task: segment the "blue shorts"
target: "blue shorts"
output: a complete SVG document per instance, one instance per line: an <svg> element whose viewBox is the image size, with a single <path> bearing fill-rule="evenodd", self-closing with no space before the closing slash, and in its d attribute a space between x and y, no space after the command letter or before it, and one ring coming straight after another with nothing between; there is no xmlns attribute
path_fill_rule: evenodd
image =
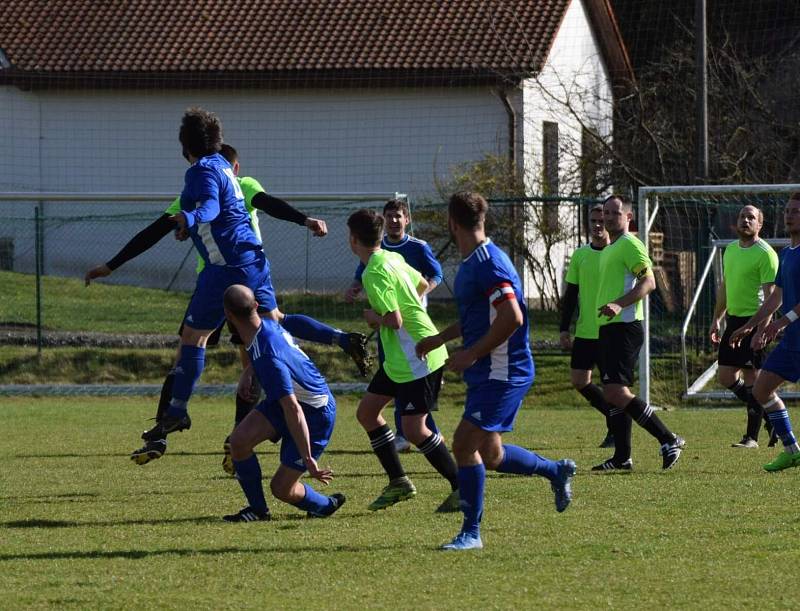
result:
<svg viewBox="0 0 800 611"><path fill-rule="evenodd" d="M333 396L329 394L329 402L327 406L322 408L315 408L301 403L308 427L312 457L316 460L321 456L328 444L333 431L336 413L336 404ZM302 472L306 470L305 464L286 423L283 410L278 402L271 402L263 401L254 408L262 413L278 432L281 438L280 461L282 465Z"/></svg>
<svg viewBox="0 0 800 611"><path fill-rule="evenodd" d="M532 378L523 382L509 382L493 380L488 380L482 383L468 387L463 419L486 431L497 432L504 432L513 430L514 422L523 400L533 382Z"/></svg>
<svg viewBox="0 0 800 611"><path fill-rule="evenodd" d="M782 340L770 353L762 366L762 370L770 371L787 381L794 383L800 380L800 352L790 350L784 347L784 343Z"/></svg>
<svg viewBox="0 0 800 611"><path fill-rule="evenodd" d="M272 310L277 307L274 289L272 285L269 262L262 254L254 263L241 267L207 265L198 276L196 287L189 304L184 321L186 325L194 329L215 329L224 321L223 294L228 287L234 284L243 284L253 291L260 309Z"/></svg>

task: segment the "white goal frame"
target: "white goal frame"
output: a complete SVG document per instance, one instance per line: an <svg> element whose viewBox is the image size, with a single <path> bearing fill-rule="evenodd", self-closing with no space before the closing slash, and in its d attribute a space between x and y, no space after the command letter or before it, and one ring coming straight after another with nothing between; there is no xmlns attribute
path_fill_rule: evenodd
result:
<svg viewBox="0 0 800 611"><path fill-rule="evenodd" d="M642 187L638 189L638 207L637 214L639 229L639 237L649 252L649 235L659 209L659 196L677 194L696 195L720 195L741 193L752 194L800 191L800 184L771 184L741 185L686 185L682 186ZM715 256L710 256L697 287L683 323L681 336L683 375L685 386L682 398L731 399L734 394L725 391L701 393L701 388L713 377L716 370L715 365L705 371L693 384L689 385L686 364L685 337L688 324L714 261ZM649 298L644 299L644 340L639 359L639 395L645 402L650 403L651 378L650 363L650 321ZM787 392L780 395L789 398L800 397L800 393L791 393Z"/></svg>

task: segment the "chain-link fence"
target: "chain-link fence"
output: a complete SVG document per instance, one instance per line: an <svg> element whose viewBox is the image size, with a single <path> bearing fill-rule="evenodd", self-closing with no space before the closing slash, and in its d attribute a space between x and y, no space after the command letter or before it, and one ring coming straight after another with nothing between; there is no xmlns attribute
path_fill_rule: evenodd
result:
<svg viewBox="0 0 800 611"><path fill-rule="evenodd" d="M190 242L178 242L169 234L150 249L121 266L106 278L84 287L85 272L108 261L139 231L163 214L164 204L130 200L83 201L76 195L73 201L46 200L26 202L3 202L5 222L0 227L0 266L7 297L0 306L0 324L6 343L37 345L39 349L64 345L131 346L171 346L196 278L197 255ZM342 328L366 329L361 318L364 302L348 303L343 296L353 281L358 260L349 249L346 219L360 207L380 208L391 193L384 196L318 197L317 201L292 201L305 214L327 221L328 236L316 238L304 227L281 221L259 212L259 222L281 308L289 312L302 312ZM560 280L572 249L585 239L588 205L596 200L576 198L526 198L493 202L489 228L492 237L516 258L531 305L557 308ZM412 233L426 239L443 265L445 280L431 295L432 315L445 321L453 317L452 284L460 257L447 232L446 207L440 202L412 205ZM555 283L543 282L543 270L548 270Z"/></svg>

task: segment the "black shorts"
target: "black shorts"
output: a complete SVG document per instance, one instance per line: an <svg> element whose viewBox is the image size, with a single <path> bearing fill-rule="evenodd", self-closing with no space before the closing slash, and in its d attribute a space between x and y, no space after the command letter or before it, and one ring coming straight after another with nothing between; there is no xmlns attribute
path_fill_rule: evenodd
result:
<svg viewBox="0 0 800 611"><path fill-rule="evenodd" d="M570 365L571 369L589 371L593 370L598 361L599 340L575 337L572 345Z"/></svg>
<svg viewBox="0 0 800 611"><path fill-rule="evenodd" d="M619 384L629 387L634 384L634 371L644 337L643 327L640 321L635 322L611 323L600 327L598 346L598 366L603 384Z"/></svg>
<svg viewBox="0 0 800 611"><path fill-rule="evenodd" d="M756 331L754 330L743 339L738 347L734 348L730 346L729 341L731 334L746 323L749 317L742 317L726 315L726 327L720 342L718 354L718 365L723 366L731 366L740 369L760 369L764 359L764 354L762 350L753 351L751 347L751 340Z"/></svg>
<svg viewBox="0 0 800 611"><path fill-rule="evenodd" d="M381 365L369 384L367 391L371 393L386 396L394 397L398 405L402 407L402 415L411 415L428 413L436 408L441 385L444 366L422 378L408 382L398 383L390 379Z"/></svg>

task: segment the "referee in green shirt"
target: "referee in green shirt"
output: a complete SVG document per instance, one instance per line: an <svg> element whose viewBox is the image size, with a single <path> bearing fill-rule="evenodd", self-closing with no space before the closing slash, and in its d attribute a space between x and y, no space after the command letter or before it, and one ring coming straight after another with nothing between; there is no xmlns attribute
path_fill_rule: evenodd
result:
<svg viewBox="0 0 800 611"><path fill-rule="evenodd" d="M767 318L734 348L729 343L731 334L745 324L758 310L763 301L772 293L778 266L778 256L771 246L759 237L763 222L763 211L752 205L746 205L739 211L736 230L740 240L727 246L723 258L723 281L717 293L714 313L710 329L711 342L719 345L718 358L718 378L721 384L731 390L747 407L747 421L745 435L732 447L745 448L758 448L757 440L764 409L752 398L752 388L763 360L763 350L751 347L751 338L767 325ZM720 338L720 324L725 314L725 331ZM771 438L770 447L775 443Z"/></svg>
<svg viewBox="0 0 800 611"><path fill-rule="evenodd" d="M566 288L562 303L562 314L560 328L560 344L562 349L571 351L570 374L572 385L587 401L605 417L607 429L606 437L599 446L606 448L614 447L614 439L610 429L609 407L603 396L602 388L592 382L592 371L598 362L598 340L599 328L595 300L599 288L598 284L599 260L601 252L609 244L609 235L604 226L603 206L599 204L592 207L589 213L591 232L590 243L579 247L572 253L566 276ZM576 306L578 310L578 317L575 327L574 340L570 335L570 326Z"/></svg>
<svg viewBox="0 0 800 611"><path fill-rule="evenodd" d="M634 370L644 338L642 301L655 287L652 265L643 243L629 232L629 225L632 219L632 204L620 195L611 195L604 201L603 208L604 222L611 242L600 254L596 303L599 320L599 367L604 388L604 396L610 407L610 421L615 440L615 452L612 458L592 468L593 471L631 470L632 466L631 451L631 419L635 421L660 442L663 469L669 469L678 461L685 441L670 431L649 405L630 391L634 381Z"/></svg>

